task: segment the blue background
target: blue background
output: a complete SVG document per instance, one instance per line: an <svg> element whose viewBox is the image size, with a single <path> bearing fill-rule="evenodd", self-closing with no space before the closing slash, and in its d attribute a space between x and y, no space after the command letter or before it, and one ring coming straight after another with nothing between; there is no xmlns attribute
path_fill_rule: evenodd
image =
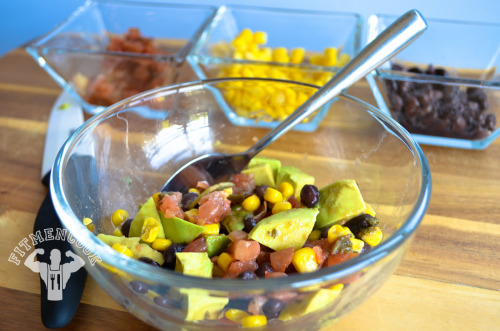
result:
<svg viewBox="0 0 500 331"><path fill-rule="evenodd" d="M201 0L195 1L191 0L163 1L172 3L201 4L218 6L226 4L254 5L268 7L316 10L322 10L352 12L357 12L366 20L370 14L381 13L399 15L413 8L419 9L426 18L438 18L496 23L500 23L500 0L416 0L412 1L380 0L250 0ZM2 15L0 22L0 28L3 33L0 40L0 56L14 48L23 45L32 39L44 34L54 27L84 2L84 0L1 0L0 5L0 11ZM151 0L157 2L162 0Z"/></svg>

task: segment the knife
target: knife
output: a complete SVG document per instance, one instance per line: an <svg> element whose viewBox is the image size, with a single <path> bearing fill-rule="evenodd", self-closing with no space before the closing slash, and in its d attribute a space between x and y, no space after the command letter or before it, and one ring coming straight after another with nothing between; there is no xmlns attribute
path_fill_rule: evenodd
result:
<svg viewBox="0 0 500 331"><path fill-rule="evenodd" d="M44 186L49 187L51 169L57 154L64 143L69 137L84 121L82 109L76 101L67 93L62 93L54 104L49 119L42 163L41 179ZM72 319L78 308L84 288L87 275L84 267L70 274L62 291L62 300L54 300L54 296L50 296L51 300L49 300L49 290L43 279L44 278L48 281L48 275L40 274L41 294L41 315L43 324L48 328L60 328L66 326ZM49 190L37 214L34 225L34 234L39 230L43 236L45 229L53 229L52 233L56 234L57 228L64 229L55 211ZM43 254L37 254L37 260L45 262L49 267L51 262L51 251L59 250L62 263L66 257L66 252L73 249L67 240L43 240L35 245L36 249L43 248ZM62 282L65 278L63 273Z"/></svg>

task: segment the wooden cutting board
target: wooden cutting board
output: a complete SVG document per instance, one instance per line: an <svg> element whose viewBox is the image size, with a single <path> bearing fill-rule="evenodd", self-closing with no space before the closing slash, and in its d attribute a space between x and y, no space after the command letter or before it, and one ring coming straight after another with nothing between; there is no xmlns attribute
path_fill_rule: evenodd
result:
<svg viewBox="0 0 500 331"><path fill-rule="evenodd" d="M413 243L400 266L379 291L359 307L337 323L332 329L351 330L499 330L500 324L500 139L483 151L475 151L423 146L432 172L433 188L430 206ZM52 104L61 92L60 88L33 60L24 50L17 49L0 58L0 235L0 330L21 330L29 326L30 330L44 330L40 316L40 285L38 275L21 266L8 262L9 255L20 241L31 232L37 211L47 191L40 181L40 169L48 118ZM127 312L110 298L93 280L89 278L78 313L66 330L139 329L146 330L151 328ZM348 92L375 105L367 83L361 82Z"/></svg>

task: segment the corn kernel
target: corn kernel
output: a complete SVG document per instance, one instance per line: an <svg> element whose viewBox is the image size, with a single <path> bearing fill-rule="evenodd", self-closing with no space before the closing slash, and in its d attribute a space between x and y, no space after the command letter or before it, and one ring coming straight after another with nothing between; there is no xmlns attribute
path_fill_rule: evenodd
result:
<svg viewBox="0 0 500 331"><path fill-rule="evenodd" d="M126 220L129 216L128 212L127 211L122 209L117 209L112 215L112 224L113 222L114 226L118 226Z"/></svg>
<svg viewBox="0 0 500 331"><path fill-rule="evenodd" d="M124 236L123 235L122 231L118 228L115 228L112 235L118 237Z"/></svg>
<svg viewBox="0 0 500 331"><path fill-rule="evenodd" d="M240 323L242 319L251 315L245 311L237 309L229 309L225 312L224 316L228 319L235 322Z"/></svg>
<svg viewBox="0 0 500 331"><path fill-rule="evenodd" d="M323 61L325 66L335 66L337 63L338 51L336 48L332 47L329 47L324 50L324 59Z"/></svg>
<svg viewBox="0 0 500 331"><path fill-rule="evenodd" d="M313 230L309 235L307 240L310 241L315 241L320 239L321 237L321 231L319 230Z"/></svg>
<svg viewBox="0 0 500 331"><path fill-rule="evenodd" d="M144 242L153 243L156 238L159 232L159 230L160 226L159 221L152 217L147 217L144 221L141 232L141 238Z"/></svg>
<svg viewBox="0 0 500 331"><path fill-rule="evenodd" d="M364 246L364 241L362 240L351 237L350 239L352 246L352 250L357 253L361 253L362 250Z"/></svg>
<svg viewBox="0 0 500 331"><path fill-rule="evenodd" d="M262 31L256 31L253 35L253 42L257 44L266 44L267 42L267 33Z"/></svg>
<svg viewBox="0 0 500 331"><path fill-rule="evenodd" d="M219 234L220 228L220 224L218 223L212 223L214 224L210 224L204 225L204 226L206 230L205 230L204 234L214 235Z"/></svg>
<svg viewBox="0 0 500 331"><path fill-rule="evenodd" d="M284 199L286 199L294 194L294 189L292 185L290 183L286 182L281 182L278 188L279 190L282 194Z"/></svg>
<svg viewBox="0 0 500 331"><path fill-rule="evenodd" d="M261 203L259 197L255 194L245 199L242 203L243 208L248 211L253 211L257 210L260 206Z"/></svg>
<svg viewBox="0 0 500 331"><path fill-rule="evenodd" d="M339 58L337 65L340 67L345 66L350 60L350 56L348 54L342 53Z"/></svg>
<svg viewBox="0 0 500 331"><path fill-rule="evenodd" d="M310 63L314 65L322 65L323 63L323 57L320 55L315 55L317 56L312 56L310 59Z"/></svg>
<svg viewBox="0 0 500 331"><path fill-rule="evenodd" d="M374 227L370 227L362 229L359 234L359 237L370 246L377 246L381 241L383 237L383 234L381 229L377 226L372 226Z"/></svg>
<svg viewBox="0 0 500 331"><path fill-rule="evenodd" d="M265 192L264 197L265 200L271 203L276 203L280 201L283 201L283 196L281 192L275 189L268 187Z"/></svg>
<svg viewBox="0 0 500 331"><path fill-rule="evenodd" d="M84 218L83 220L83 224L85 225L89 225L89 224L93 223L92 219L88 218Z"/></svg>
<svg viewBox="0 0 500 331"><path fill-rule="evenodd" d="M318 267L316 255L313 249L309 247L304 247L294 252L292 259L292 263L297 271L300 273L305 273L315 271Z"/></svg>
<svg viewBox="0 0 500 331"><path fill-rule="evenodd" d="M158 238L154 240L152 244L152 248L159 251L163 251L165 250L172 245L172 241L170 239Z"/></svg>
<svg viewBox="0 0 500 331"><path fill-rule="evenodd" d="M246 28L242 30L238 36L238 38L243 38L241 39L247 42L251 42L253 39L253 35L252 31L248 28Z"/></svg>
<svg viewBox="0 0 500 331"><path fill-rule="evenodd" d="M305 51L304 48L297 48L292 50L291 55L290 61L293 63L298 64L302 62L304 58Z"/></svg>
<svg viewBox="0 0 500 331"><path fill-rule="evenodd" d="M228 268L231 263L236 260L231 256L231 255L225 252L221 254L220 254L217 260L217 263L220 268L225 272Z"/></svg>
<svg viewBox="0 0 500 331"><path fill-rule="evenodd" d="M242 327L258 327L265 326L267 323L267 319L265 315L249 315L251 316L244 317L241 321Z"/></svg>
<svg viewBox="0 0 500 331"><path fill-rule="evenodd" d="M199 190L195 188L190 188L188 191L188 193L193 193L200 194Z"/></svg>
<svg viewBox="0 0 500 331"><path fill-rule="evenodd" d="M118 243L116 243L112 245L112 248L116 251L125 255L129 257L133 257L133 253L131 249L130 249L125 245Z"/></svg>
<svg viewBox="0 0 500 331"><path fill-rule="evenodd" d="M213 277L221 278L224 277L225 273L217 264L214 264L213 267L213 271L212 273Z"/></svg>
<svg viewBox="0 0 500 331"><path fill-rule="evenodd" d="M339 292L343 290L344 286L344 284L340 283L336 284L335 284L327 288L330 290L337 291L339 291Z"/></svg>
<svg viewBox="0 0 500 331"><path fill-rule="evenodd" d="M285 62L283 63L289 62L289 58L288 53L286 48L282 47L277 47L279 48L274 49L272 59L273 57L273 61L280 62Z"/></svg>
<svg viewBox="0 0 500 331"><path fill-rule="evenodd" d="M348 235L353 236L353 235L349 228L348 227L344 227L338 224L333 224L328 231L328 239L329 243L332 243L339 238L339 237Z"/></svg>
<svg viewBox="0 0 500 331"><path fill-rule="evenodd" d="M292 208L292 206L290 202L286 201L280 201L276 203L275 203L272 209L272 214L276 214L282 211L288 210Z"/></svg>

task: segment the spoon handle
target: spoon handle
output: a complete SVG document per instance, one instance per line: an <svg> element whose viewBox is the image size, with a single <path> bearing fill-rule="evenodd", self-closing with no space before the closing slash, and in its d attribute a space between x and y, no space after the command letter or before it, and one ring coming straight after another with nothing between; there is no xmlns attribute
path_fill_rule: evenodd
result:
<svg viewBox="0 0 500 331"><path fill-rule="evenodd" d="M314 111L320 108L339 94L345 89L353 84L402 50L423 33L427 27L427 23L422 16L417 10L411 10L400 17L373 40L356 56L310 98L276 127L250 148L247 152L251 154L255 155L293 127L302 121Z"/></svg>

